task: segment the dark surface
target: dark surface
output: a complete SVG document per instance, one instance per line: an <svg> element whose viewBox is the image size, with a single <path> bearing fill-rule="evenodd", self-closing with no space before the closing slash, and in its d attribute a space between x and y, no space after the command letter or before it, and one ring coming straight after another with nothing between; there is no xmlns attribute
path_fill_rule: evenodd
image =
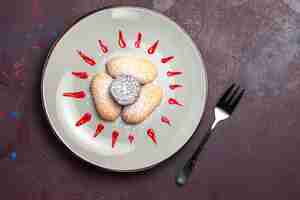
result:
<svg viewBox="0 0 300 200"><path fill-rule="evenodd" d="M66 199L70 200L131 199L197 199L224 200L241 199L245 200L262 199L284 199L295 200L300 198L300 124L296 121L300 114L300 2L295 0L161 0L145 1L131 0L75 0L71 1L45 0L24 1L10 0L1 2L0 11L0 44L1 84L1 112L9 112L17 110L21 113L21 118L16 120L1 116L0 141L2 148L0 164L0 200L50 200ZM113 5L132 5L141 6L160 11L173 19L191 35L203 55L208 74L209 84L208 104L201 125L201 129L184 149L168 161L149 171L135 175L115 174L104 172L78 160L50 133L50 129L43 117L39 93L42 65L48 50L54 39L79 17L95 9ZM239 83L247 90L247 94L230 120L219 126L216 134L212 136L195 169L188 185L183 188L177 188L175 184L175 175L180 163L186 160L197 144L212 120L212 108L219 95L233 82ZM14 149L17 153L17 161L10 160L7 154ZM21 67L23 72L16 72Z"/></svg>

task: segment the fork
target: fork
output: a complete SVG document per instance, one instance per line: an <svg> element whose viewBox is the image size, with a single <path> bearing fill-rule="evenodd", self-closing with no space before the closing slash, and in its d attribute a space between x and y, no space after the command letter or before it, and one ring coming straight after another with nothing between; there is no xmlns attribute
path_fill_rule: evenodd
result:
<svg viewBox="0 0 300 200"><path fill-rule="evenodd" d="M187 183L189 177L190 177L191 173L195 166L198 158L198 156L203 149L209 138L213 132L213 131L218 123L230 117L240 101L245 91L245 89L241 89L238 85L235 89L235 84L232 84L225 92L221 98L219 100L214 109L215 119L212 125L201 140L199 145L196 150L191 157L185 164L183 168L181 169L180 170L176 177L176 181L177 185L181 186ZM197 132L199 128L199 126L198 126L195 132Z"/></svg>

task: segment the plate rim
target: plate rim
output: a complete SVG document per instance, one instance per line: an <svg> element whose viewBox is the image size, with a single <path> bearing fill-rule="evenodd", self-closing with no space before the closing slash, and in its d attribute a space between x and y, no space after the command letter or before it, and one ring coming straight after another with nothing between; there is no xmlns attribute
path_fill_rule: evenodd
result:
<svg viewBox="0 0 300 200"><path fill-rule="evenodd" d="M69 24L67 26L57 37L49 49L42 68L41 81L41 91L40 89L42 103L42 107L44 112L44 116L46 116L47 122L50 125L51 131L65 147L70 152L78 159L86 163L109 172L116 172L129 173L140 172L148 170L156 166L160 165L164 162L172 158L182 150L191 140L196 133L197 133L201 123L207 106L208 92L208 79L207 72L201 52L189 34L177 23L167 16L157 11L143 7L135 6L105 6L107 7L99 8L95 9L81 16L74 20ZM152 13L166 19L170 22L176 25L176 27L186 35L190 41L192 46L196 53L200 58L202 62L203 66L205 86L204 103L204 108L200 114L199 121L195 129L192 134L185 143L184 143L178 148L174 152L164 159L152 165L142 168L134 170L117 170L104 167L99 165L79 154L73 151L69 145L64 142L64 141L58 134L49 118L49 114L46 108L45 102L44 87L45 72L47 68L49 60L55 48L60 41L67 32L74 26L82 20L98 12L110 9L119 9L117 8L130 9L136 9Z"/></svg>

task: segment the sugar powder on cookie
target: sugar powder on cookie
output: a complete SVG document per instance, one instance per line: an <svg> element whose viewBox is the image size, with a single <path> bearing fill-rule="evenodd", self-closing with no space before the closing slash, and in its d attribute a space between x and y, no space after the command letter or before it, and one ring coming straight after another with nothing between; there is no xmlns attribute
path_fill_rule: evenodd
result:
<svg viewBox="0 0 300 200"><path fill-rule="evenodd" d="M110 86L110 93L114 100L119 104L123 106L129 105L134 103L137 99L139 96L140 91L141 87L140 84L137 79L132 76L123 74L123 75L118 76L117 78L113 80Z"/></svg>

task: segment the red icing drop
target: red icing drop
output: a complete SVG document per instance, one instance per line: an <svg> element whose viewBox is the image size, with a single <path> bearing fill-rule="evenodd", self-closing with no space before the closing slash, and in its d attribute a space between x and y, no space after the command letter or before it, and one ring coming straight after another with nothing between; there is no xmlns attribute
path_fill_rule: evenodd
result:
<svg viewBox="0 0 300 200"><path fill-rule="evenodd" d="M164 123L169 124L167 125L171 126L171 123L168 117L164 116L161 117L161 122Z"/></svg>
<svg viewBox="0 0 300 200"><path fill-rule="evenodd" d="M97 41L99 42L99 44L100 48L103 53L107 53L108 52L108 48L107 45L104 44L102 40Z"/></svg>
<svg viewBox="0 0 300 200"><path fill-rule="evenodd" d="M156 51L159 41L158 39L151 47L149 47L147 51L148 51L148 54L152 54Z"/></svg>
<svg viewBox="0 0 300 200"><path fill-rule="evenodd" d="M129 134L128 139L131 145L133 143L134 139L135 139L133 134Z"/></svg>
<svg viewBox="0 0 300 200"><path fill-rule="evenodd" d="M174 105L183 106L183 104L179 103L176 99L172 98L169 98L168 102L170 105Z"/></svg>
<svg viewBox="0 0 300 200"><path fill-rule="evenodd" d="M153 129L152 130L151 128L147 130L147 134L154 143L157 144L156 135Z"/></svg>
<svg viewBox="0 0 300 200"><path fill-rule="evenodd" d="M183 73L179 71L168 71L167 74L168 77L179 75L180 75Z"/></svg>
<svg viewBox="0 0 300 200"><path fill-rule="evenodd" d="M104 125L101 123L100 122L97 126L93 137L97 137L103 130L104 129Z"/></svg>
<svg viewBox="0 0 300 200"><path fill-rule="evenodd" d="M140 31L137 35L137 38L134 44L136 48L140 48L141 41L142 37L142 33Z"/></svg>
<svg viewBox="0 0 300 200"><path fill-rule="evenodd" d="M85 62L88 64L92 66L96 65L96 63L94 59L88 56L81 51L79 50L77 50L77 52L84 61Z"/></svg>
<svg viewBox="0 0 300 200"><path fill-rule="evenodd" d="M168 57L162 58L161 61L162 63L166 63L172 60L173 58L174 60L174 56L170 56Z"/></svg>
<svg viewBox="0 0 300 200"><path fill-rule="evenodd" d="M75 125L77 126L77 127L82 125L90 121L92 117L91 113L87 113L89 112L86 113L83 115L81 117L76 123Z"/></svg>
<svg viewBox="0 0 300 200"><path fill-rule="evenodd" d="M171 84L173 85L169 85L169 87L171 90L175 90L175 89L183 87L182 85L176 84Z"/></svg>
<svg viewBox="0 0 300 200"><path fill-rule="evenodd" d="M87 79L88 77L88 76L87 72L72 72L72 76L73 75L81 79Z"/></svg>
<svg viewBox="0 0 300 200"><path fill-rule="evenodd" d="M119 132L115 131L113 131L112 134L112 148L114 148L118 137L119 137Z"/></svg>
<svg viewBox="0 0 300 200"><path fill-rule="evenodd" d="M77 92L67 92L63 93L63 96L68 97L74 98L77 99L83 99L86 95L84 91L81 91Z"/></svg>
<svg viewBox="0 0 300 200"><path fill-rule="evenodd" d="M119 31L119 40L118 41L119 45L121 48L125 48L127 46L125 41L123 32L121 31Z"/></svg>

